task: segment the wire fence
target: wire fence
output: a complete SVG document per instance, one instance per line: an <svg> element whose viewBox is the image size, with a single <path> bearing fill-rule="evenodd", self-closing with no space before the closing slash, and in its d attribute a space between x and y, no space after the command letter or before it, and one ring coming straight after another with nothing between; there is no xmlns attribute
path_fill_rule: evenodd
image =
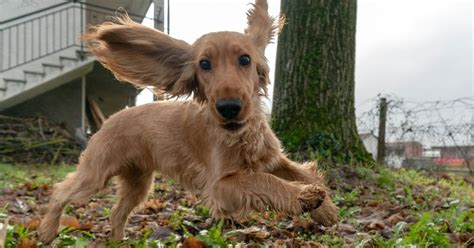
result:
<svg viewBox="0 0 474 248"><path fill-rule="evenodd" d="M378 134L379 112L381 98L386 98L388 102L386 133L386 142L401 142L416 141L422 144L426 147L441 146L465 146L472 145L474 141L474 96L468 97L463 97L449 100L429 101L408 101L395 95L380 95L377 97L369 100L363 103L372 107L370 109L358 115L357 121L358 127L360 133L369 133Z"/></svg>
<svg viewBox="0 0 474 248"><path fill-rule="evenodd" d="M474 160L474 96L446 100L432 101L409 101L394 95L381 95L365 102L362 107L370 107L366 111L357 115L357 122L359 133L369 133L375 136L379 135L380 111L382 104L381 99L386 98L387 104L385 135L385 144L381 161L387 165L397 167L402 166L417 169L440 169L452 171L465 167L473 174Z"/></svg>

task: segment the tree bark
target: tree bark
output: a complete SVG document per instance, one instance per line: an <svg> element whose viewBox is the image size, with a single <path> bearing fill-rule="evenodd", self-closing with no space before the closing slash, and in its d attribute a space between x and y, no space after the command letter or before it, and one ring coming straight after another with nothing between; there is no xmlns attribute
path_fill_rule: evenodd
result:
<svg viewBox="0 0 474 248"><path fill-rule="evenodd" d="M281 6L282 14L286 16L286 24L278 40L274 97L272 112L272 126L289 152L307 158L315 158L334 163L347 163L372 162L372 158L365 149L358 135L355 118L354 95L355 43L357 0L282 0Z"/></svg>

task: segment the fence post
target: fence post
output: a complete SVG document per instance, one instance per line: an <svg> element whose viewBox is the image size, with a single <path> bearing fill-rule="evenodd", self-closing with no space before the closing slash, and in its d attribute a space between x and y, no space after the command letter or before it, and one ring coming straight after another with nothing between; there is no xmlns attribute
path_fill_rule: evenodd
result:
<svg viewBox="0 0 474 248"><path fill-rule="evenodd" d="M381 98L380 100L379 113L379 131L378 135L377 156L377 161L380 165L384 163L385 153L385 136L386 124L387 104L387 99L385 98Z"/></svg>

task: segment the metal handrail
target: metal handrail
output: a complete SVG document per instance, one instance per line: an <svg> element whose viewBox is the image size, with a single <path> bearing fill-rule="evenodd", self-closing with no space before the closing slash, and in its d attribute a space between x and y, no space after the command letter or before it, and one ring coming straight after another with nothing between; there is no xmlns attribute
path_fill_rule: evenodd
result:
<svg viewBox="0 0 474 248"><path fill-rule="evenodd" d="M6 23L11 22L28 17L32 16L33 15L47 11L70 3L70 1L66 1L58 4L47 7L39 10L22 15L11 18L0 22L0 25L2 25Z"/></svg>
<svg viewBox="0 0 474 248"><path fill-rule="evenodd" d="M2 26L0 30L0 72L4 72L50 55L57 52L73 47L77 47L80 60L84 58L85 51L83 42L79 39L79 35L84 32L87 24L99 24L106 20L110 16L115 16L119 11L113 9L78 1L69 1L46 8L1 22ZM144 18L154 20L155 19L131 13L127 13L131 18L141 22ZM28 20L21 21L23 18Z"/></svg>

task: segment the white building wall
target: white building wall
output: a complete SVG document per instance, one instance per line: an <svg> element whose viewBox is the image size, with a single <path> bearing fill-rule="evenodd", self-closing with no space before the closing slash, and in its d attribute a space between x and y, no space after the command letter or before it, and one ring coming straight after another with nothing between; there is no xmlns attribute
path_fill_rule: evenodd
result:
<svg viewBox="0 0 474 248"><path fill-rule="evenodd" d="M370 136L362 137L362 139L363 143L366 149L369 153L371 153L373 159L376 160L377 154L377 149L378 141L376 137L372 135L368 135Z"/></svg>
<svg viewBox="0 0 474 248"><path fill-rule="evenodd" d="M16 17L30 13L41 9L46 8L65 1L63 0L0 0L0 22Z"/></svg>

